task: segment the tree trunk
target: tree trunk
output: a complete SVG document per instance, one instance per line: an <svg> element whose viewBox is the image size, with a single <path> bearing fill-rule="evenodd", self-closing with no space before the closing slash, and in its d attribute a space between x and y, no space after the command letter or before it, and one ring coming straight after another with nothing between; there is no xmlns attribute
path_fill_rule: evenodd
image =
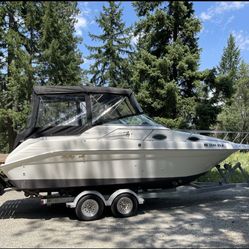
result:
<svg viewBox="0 0 249 249"><path fill-rule="evenodd" d="M6 121L7 127L6 126L7 130L9 149L9 152L13 150L16 133L13 128L13 123L10 117L7 117L7 123ZM7 50L8 54L7 63L7 82L9 81L12 75L12 73L10 67L11 64L14 58L14 48L12 45L8 44ZM14 28L14 15L13 10L9 10L8 12L9 22L9 30L13 30ZM12 109L13 107L13 100L10 100L10 104L12 101L12 105L9 106L8 109Z"/></svg>
<svg viewBox="0 0 249 249"><path fill-rule="evenodd" d="M11 119L9 117L7 123L8 124L7 127L8 142L9 146L9 152L11 152L13 150L16 136L16 133L14 129L13 128L13 123Z"/></svg>

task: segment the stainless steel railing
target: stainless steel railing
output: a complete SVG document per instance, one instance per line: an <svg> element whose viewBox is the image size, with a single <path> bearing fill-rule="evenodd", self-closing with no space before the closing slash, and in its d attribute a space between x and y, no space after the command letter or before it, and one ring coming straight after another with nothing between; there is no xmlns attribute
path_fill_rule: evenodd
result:
<svg viewBox="0 0 249 249"><path fill-rule="evenodd" d="M205 135L209 136L226 140L236 143L243 144L249 144L249 132L230 131L223 131L205 130L180 130L183 131L188 132L192 134L196 134Z"/></svg>

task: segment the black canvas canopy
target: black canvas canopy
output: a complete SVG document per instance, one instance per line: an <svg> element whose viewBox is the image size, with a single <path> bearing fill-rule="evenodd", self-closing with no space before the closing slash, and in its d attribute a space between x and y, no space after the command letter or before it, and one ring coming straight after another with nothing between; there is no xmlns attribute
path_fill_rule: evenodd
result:
<svg viewBox="0 0 249 249"><path fill-rule="evenodd" d="M101 87L83 86L35 86L34 89L33 88L35 94L40 95L60 94L72 94L83 93L87 94L94 93L98 94L107 93L114 94L131 95L132 93L132 91L128 89L115 88L111 87Z"/></svg>
<svg viewBox="0 0 249 249"><path fill-rule="evenodd" d="M18 146L20 143L28 138L34 138L46 136L55 136L78 135L93 126L98 125L122 118L142 114L143 112L136 100L132 91L128 89L105 87L75 86L36 86L33 88L32 103L32 112L30 116L28 127L20 134L16 138L15 146Z"/></svg>

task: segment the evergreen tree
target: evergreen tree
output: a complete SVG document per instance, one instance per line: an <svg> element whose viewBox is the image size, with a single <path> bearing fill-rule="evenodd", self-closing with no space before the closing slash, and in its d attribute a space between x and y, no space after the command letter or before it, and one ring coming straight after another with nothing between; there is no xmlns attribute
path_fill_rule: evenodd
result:
<svg viewBox="0 0 249 249"><path fill-rule="evenodd" d="M80 83L80 55L76 48L77 39L73 35L74 30L75 16L77 9L75 3L53 2L9 2L0 2L0 102L0 123L1 151L11 151L13 146L17 130L22 129L25 125L27 116L30 110L30 99L33 85L37 83L45 84L67 84L74 85Z"/></svg>
<svg viewBox="0 0 249 249"><path fill-rule="evenodd" d="M0 73L1 75L0 110L0 129L3 135L7 135L6 142L5 146L7 151L7 149L11 150L14 143L17 128L21 126L25 121L28 110L28 100L30 97L32 85L29 81L32 70L30 63L30 56L25 47L27 44L27 38L21 33L24 29L23 20L21 17L24 6L22 2L0 2L1 28L1 46L0 50L2 53L1 63L2 61Z"/></svg>
<svg viewBox="0 0 249 249"><path fill-rule="evenodd" d="M194 123L196 129L207 130L214 127L217 122L217 117L223 107L222 103L225 103L231 96L233 92L233 87L232 89L233 82L230 77L226 76L217 76L217 68L210 69L212 70L207 69L200 73L200 83L197 89L198 94L197 95L195 112Z"/></svg>
<svg viewBox="0 0 249 249"><path fill-rule="evenodd" d="M133 67L133 75L134 89L140 102L146 113L153 117L160 117L160 121L169 126L187 127L191 125L195 110L196 86L199 77L198 70L199 53L197 33L200 31L200 21L195 17L192 3L188 1L182 2L171 1L167 2L156 1L154 2L135 2L133 3L138 15L143 18L136 24L135 35L139 37L138 42L138 50Z"/></svg>
<svg viewBox="0 0 249 249"><path fill-rule="evenodd" d="M126 28L124 22L122 21L122 17L123 9L119 6L122 4L112 1L107 2L109 7L103 6L103 10L99 17L95 19L99 26L102 30L102 34L98 35L93 34L89 34L93 41L96 41L102 43L98 46L87 46L90 52L90 56L88 58L94 61L90 68L89 72L91 76L91 81L94 85L101 86L106 85L114 87L118 86L121 87L127 87L128 85L130 71L129 70L129 65L127 57L130 52L131 48L130 40L131 42L130 32L130 28Z"/></svg>
<svg viewBox="0 0 249 249"><path fill-rule="evenodd" d="M218 69L218 73L221 75L228 75L233 79L231 80L236 80L238 77L238 71L240 63L240 49L236 45L235 41L235 37L231 34L230 35L227 42L227 46L224 48L220 63L219 64Z"/></svg>
<svg viewBox="0 0 249 249"><path fill-rule="evenodd" d="M223 130L244 131L249 131L249 65L242 61L239 68L238 73L239 77L236 84L235 89L235 93L231 100L231 105L226 105L218 117L219 124L219 128Z"/></svg>
<svg viewBox="0 0 249 249"><path fill-rule="evenodd" d="M39 64L40 64L39 71L39 76L40 84L65 85L79 85L83 76L80 66L82 62L81 54L77 48L77 44L80 40L74 35L76 18L75 18L79 11L77 7L77 3L69 2L52 1L43 3L44 13L42 19L41 36L39 44L40 53Z"/></svg>
<svg viewBox="0 0 249 249"><path fill-rule="evenodd" d="M20 18L22 21L22 28L20 34L22 36L23 40L23 46L24 44L26 50L29 55L29 59L30 69L28 77L29 77L29 83L32 87L38 79L38 72L37 67L39 60L39 45L40 33L42 22L42 17L44 13L43 3L38 1L36 2L23 2L22 4L22 8L20 14Z"/></svg>
<svg viewBox="0 0 249 249"><path fill-rule="evenodd" d="M217 122L217 117L224 107L226 110L231 103L231 97L233 96L239 75L238 71L240 60L240 51L238 47L236 47L235 38L230 34L226 47L224 48L220 63L218 67L211 70L206 70L202 72L200 77L202 84L202 88L198 95L200 96L198 99L198 103L196 107L196 111L195 124L197 129L208 129L212 126L214 128Z"/></svg>
<svg viewBox="0 0 249 249"><path fill-rule="evenodd" d="M227 46L224 48L221 60L215 74L216 75L215 84L210 83L212 86L218 88L214 92L212 87L209 93L209 98L206 98L206 102L208 102L210 106L209 110L216 110L208 116L213 116L212 125L214 125L217 121L217 116L219 121L218 128L221 129L228 129L227 125L231 125L231 128L235 126L230 124L232 123L226 120L227 116L227 111L232 111L235 106L234 97L234 93L236 90L238 84L239 84L238 80L240 76L239 68L240 62L240 52L239 48L235 45L235 39L233 35L230 35L227 42ZM203 128L206 124L202 122L202 126L199 121L199 125ZM204 107L201 112L199 107L199 114L203 113ZM226 122L227 126L224 126L224 119ZM209 109L206 107L209 105L205 105L206 109ZM208 110L207 110L206 114L208 114Z"/></svg>

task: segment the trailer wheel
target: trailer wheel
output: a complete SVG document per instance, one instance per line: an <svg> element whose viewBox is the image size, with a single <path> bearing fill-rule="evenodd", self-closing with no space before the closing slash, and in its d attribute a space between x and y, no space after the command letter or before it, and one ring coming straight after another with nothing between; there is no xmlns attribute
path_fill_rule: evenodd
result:
<svg viewBox="0 0 249 249"><path fill-rule="evenodd" d="M105 205L102 199L96 195L92 194L90 194L82 197L78 202L75 208L76 215L79 220L85 221L89 221L96 220L102 217L105 207Z"/></svg>
<svg viewBox="0 0 249 249"><path fill-rule="evenodd" d="M137 198L133 195L129 193L124 193L117 196L112 203L111 208L112 213L114 217L125 218L123 217L128 217L136 215L138 208L138 203Z"/></svg>

